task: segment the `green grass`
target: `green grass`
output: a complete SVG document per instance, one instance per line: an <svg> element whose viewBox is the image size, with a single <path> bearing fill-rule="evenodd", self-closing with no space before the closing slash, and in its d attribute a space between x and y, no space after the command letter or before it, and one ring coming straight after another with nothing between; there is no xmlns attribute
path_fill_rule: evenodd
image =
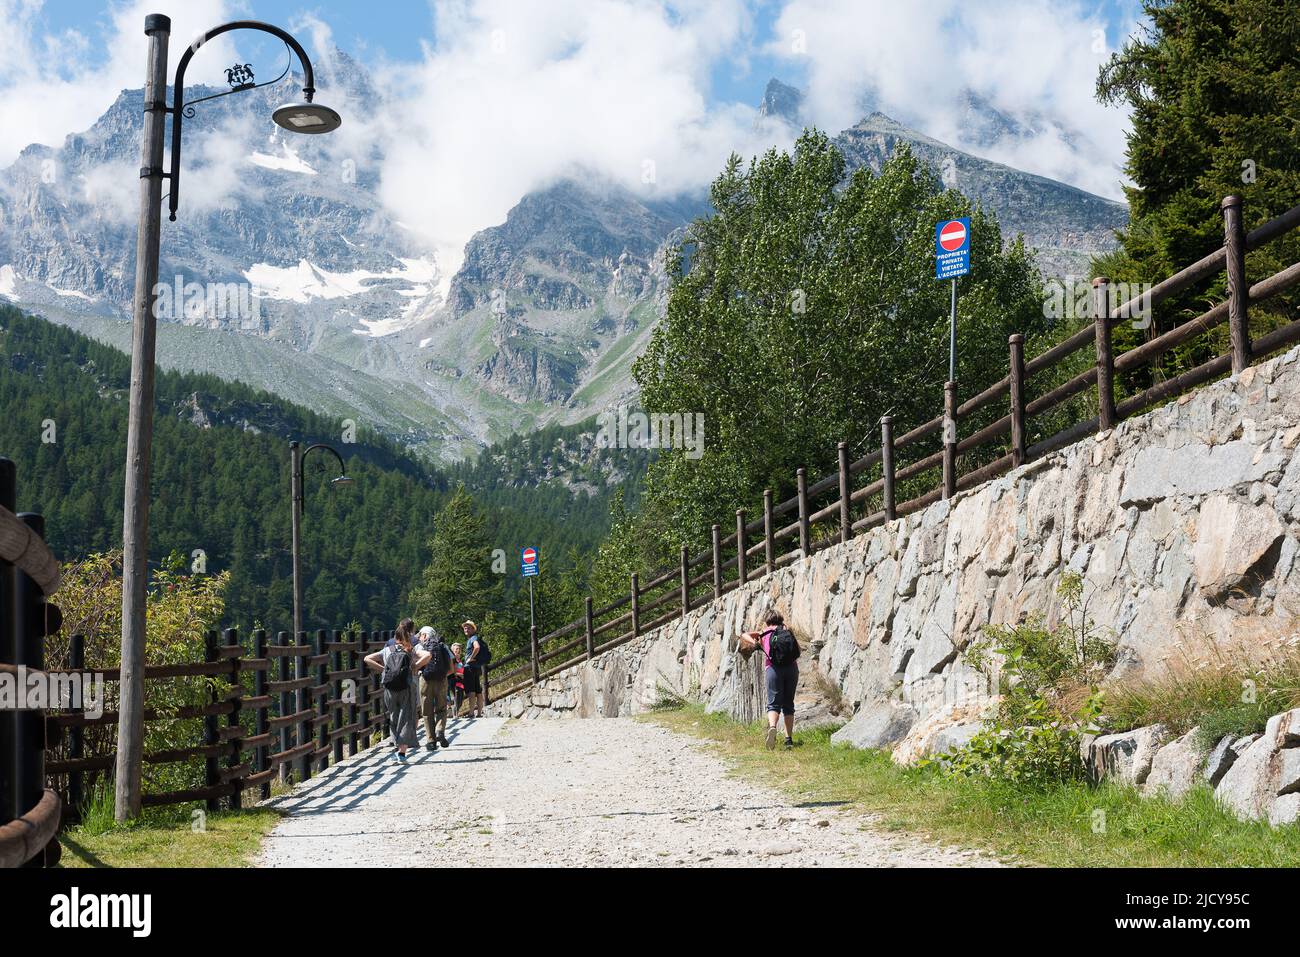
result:
<svg viewBox="0 0 1300 957"><path fill-rule="evenodd" d="M758 725L745 726L719 715L706 715L698 704L672 711L660 711L644 719L711 741L738 775L777 787L807 802L845 802L878 817L881 828L911 832L941 843L983 849L1011 863L1076 867L1147 867L1300 866L1300 824L1274 829L1261 822L1243 823L1217 806L1209 789L1196 790L1180 803L1141 798L1134 789L1113 786L1061 785L1038 791L1023 791L989 780L943 778L937 771L896 766L885 753L831 744L829 728L796 735L800 745L790 752L764 750Z"/></svg>
<svg viewBox="0 0 1300 957"><path fill-rule="evenodd" d="M262 840L282 817L278 811L264 808L198 814L199 804L144 809L139 818L122 825L114 821L112 794L106 787L97 788L83 808L82 822L59 835L62 852L60 866L67 868L114 867L225 868L247 866ZM272 794L283 793L289 788L277 781L273 783ZM258 798L255 792L247 792L246 797L250 803Z"/></svg>
<svg viewBox="0 0 1300 957"><path fill-rule="evenodd" d="M1300 705L1300 641L1293 637L1273 639L1251 648L1239 647L1230 641L1203 636L1176 642L1159 671L1137 682L1117 684L1106 689L1104 710L1114 728L1127 729L1161 722L1177 735L1199 726L1201 743L1207 748L1225 734L1243 735L1262 731L1269 717Z"/></svg>
<svg viewBox="0 0 1300 957"><path fill-rule="evenodd" d="M188 810L181 809L183 813L147 814L137 821L108 828L77 826L59 835L62 848L61 866L67 868L98 867L133 868L163 867L172 868L223 868L247 866L259 848L261 840L278 822L280 815L273 810L257 809L208 813L203 831L193 830Z"/></svg>

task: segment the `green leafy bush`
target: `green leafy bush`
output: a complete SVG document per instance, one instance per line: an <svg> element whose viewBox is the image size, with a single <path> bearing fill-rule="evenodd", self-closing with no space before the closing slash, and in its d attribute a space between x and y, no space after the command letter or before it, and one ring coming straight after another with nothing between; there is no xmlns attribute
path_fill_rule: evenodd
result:
<svg viewBox="0 0 1300 957"><path fill-rule="evenodd" d="M1079 752L1079 735L1096 724L1101 712L1102 696L1095 686L1114 661L1114 641L1096 631L1087 613L1082 580L1077 574L1065 574L1057 589L1063 613L1056 628L1045 628L1042 616L1031 616L1016 626L988 625L983 636L968 648L966 658L1002 690L997 710L967 744L927 762L950 775L985 776L1017 785L1039 788L1058 782L1084 779L1084 771ZM1074 704L1085 687L1088 691L1081 704Z"/></svg>

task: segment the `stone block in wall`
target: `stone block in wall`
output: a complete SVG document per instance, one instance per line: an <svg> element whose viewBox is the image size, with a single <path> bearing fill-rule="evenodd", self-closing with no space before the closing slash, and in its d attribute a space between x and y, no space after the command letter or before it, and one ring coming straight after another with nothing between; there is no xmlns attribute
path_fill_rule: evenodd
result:
<svg viewBox="0 0 1300 957"><path fill-rule="evenodd" d="M1201 779L1200 772L1205 759L1197 742L1197 730L1193 729L1181 737L1164 745L1156 752L1146 779L1142 787L1142 793L1147 796L1163 796L1173 801L1181 800Z"/></svg>
<svg viewBox="0 0 1300 957"><path fill-rule="evenodd" d="M844 743L860 749L887 748L903 739L916 722L918 715L912 708L899 702L886 700L868 703L862 707L850 721L831 735L831 742Z"/></svg>
<svg viewBox="0 0 1300 957"><path fill-rule="evenodd" d="M1098 736L1086 735L1080 741L1080 751L1084 764L1093 780L1109 779L1122 784L1140 786L1147 780L1156 753L1168 736L1164 726L1158 724L1129 731Z"/></svg>
<svg viewBox="0 0 1300 957"><path fill-rule="evenodd" d="M1224 775L1215 790L1216 798L1242 820L1267 820L1275 826L1300 819L1300 709L1293 709L1270 718L1264 732L1241 754Z"/></svg>

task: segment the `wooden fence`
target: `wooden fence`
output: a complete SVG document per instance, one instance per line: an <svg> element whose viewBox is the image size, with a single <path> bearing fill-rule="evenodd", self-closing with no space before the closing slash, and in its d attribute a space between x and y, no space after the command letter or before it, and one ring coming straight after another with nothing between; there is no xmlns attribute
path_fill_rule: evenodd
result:
<svg viewBox="0 0 1300 957"><path fill-rule="evenodd" d="M43 540L43 522L39 514L16 515L16 471L13 461L0 458L0 676L16 699L0 713L0 867L41 866L58 862L58 845L55 839L63 808L58 794L46 789L41 762L44 727L42 711L29 706L26 696L27 678L41 675L44 635L59 626L58 607L46 605L46 599L57 591L60 581L59 565Z"/></svg>
<svg viewBox="0 0 1300 957"><path fill-rule="evenodd" d="M235 629L207 632L204 661L146 666L145 684L191 678L205 679L204 702L144 711L145 725L201 718L199 737L143 755L147 767L204 762L197 786L143 794L145 807L203 801L208 809L239 808L247 791L269 798L273 781L296 770L299 781L368 747L375 731L388 732L378 674L364 667L364 655L382 648L393 632L302 632L294 642L288 632L279 632L272 643L266 630L255 630L246 644ZM110 736L119 720L117 712L85 713L86 695L76 695L75 707L56 708L49 697L54 687L70 689L98 680L108 683L120 680L119 668L100 668L86 661L84 636L74 634L69 638L67 668L45 668L45 637L60 630L60 609L46 601L60 586L60 566L44 542L41 516L13 514L17 475L12 461L0 458L0 678L16 686L35 675L46 687L46 698L38 702L21 694L16 706L0 712L0 867L51 866L59 859L58 829L85 808L88 775L107 775L116 765ZM87 755L87 731L106 728L104 753ZM168 728L180 736L188 729Z"/></svg>
<svg viewBox="0 0 1300 957"><path fill-rule="evenodd" d="M880 419L881 439L878 450L850 462L847 443L838 444L838 471L811 482L803 468L795 476L796 495L776 504L771 490L765 490L761 518L738 509L734 521L711 526L711 547L693 555L683 546L677 566L630 577L627 596L594 610L589 596L584 617L539 638L534 630L529 647L490 663L500 699L633 639L786 564L973 487L1116 424L1126 418L1299 342L1300 321L1291 321L1252 340L1248 309L1300 283L1300 262L1250 286L1246 279L1245 255L1300 227L1300 205L1245 234L1240 197L1223 199L1224 245L1137 297L1115 304L1106 278L1092 280L1091 324L1028 360L1021 334L1009 337L1007 375L961 402L955 382L945 382L942 413L896 437L890 416ZM1114 326L1226 271L1229 297L1197 317L1116 356L1111 346ZM1115 377L1150 366L1173 349L1200 340L1227 321L1231 349L1203 363L1116 402ZM1030 445L1030 426L1093 390L1098 415L1072 423ZM1093 353L1086 369L1031 396L1033 387L1068 368L1065 363L1086 349ZM897 501L900 489L924 486L927 475L939 481L905 501ZM977 464L963 472L961 467L973 458Z"/></svg>
<svg viewBox="0 0 1300 957"><path fill-rule="evenodd" d="M246 646L236 629L207 632L205 661L145 666L145 682L192 677L225 679L211 689L209 702L165 710L146 708L145 723L202 718L202 740L143 755L146 767L204 760L204 783L196 788L143 794L144 807L204 801L209 810L240 807L245 791L256 790L262 799L270 796L272 782L296 769L299 781L369 746L372 733L387 729L378 674L364 667L364 655L382 648L392 632L331 632L300 633L296 642L283 630L272 643L265 629L255 630ZM70 809L81 807L86 797L85 775L110 771L116 762L113 753L85 757L85 732L90 727L118 724L116 711L91 717L80 710L66 710L46 715L47 748L59 753L45 764L45 774L60 781ZM50 675L119 681L119 669L89 669L84 660L84 638L73 634L70 643L71 668L49 670Z"/></svg>

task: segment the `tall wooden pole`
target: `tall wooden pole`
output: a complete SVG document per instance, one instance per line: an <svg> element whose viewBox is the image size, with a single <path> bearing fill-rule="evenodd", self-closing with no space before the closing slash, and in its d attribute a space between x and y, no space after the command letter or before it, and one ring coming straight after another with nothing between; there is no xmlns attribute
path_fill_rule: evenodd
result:
<svg viewBox="0 0 1300 957"><path fill-rule="evenodd" d="M293 611L293 631L295 635L302 633L302 586L300 565L301 531L303 504L302 450L299 441L290 441L291 463L291 548Z"/></svg>
<svg viewBox="0 0 1300 957"><path fill-rule="evenodd" d="M144 94L144 131L141 154L140 189L141 205L137 238L123 533L123 593L119 716L115 784L115 819L122 823L139 813L141 806L141 771L143 731L149 493L154 396L156 321L154 310L158 282L169 35L172 22L165 15L151 14L144 20L149 46Z"/></svg>

